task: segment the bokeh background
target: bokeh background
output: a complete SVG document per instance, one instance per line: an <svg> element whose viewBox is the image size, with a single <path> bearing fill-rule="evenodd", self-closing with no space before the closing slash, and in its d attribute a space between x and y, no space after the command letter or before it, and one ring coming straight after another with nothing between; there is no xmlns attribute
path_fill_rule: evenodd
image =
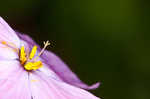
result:
<svg viewBox="0 0 150 99"><path fill-rule="evenodd" d="M101 85L97 90L89 91L103 99L150 99L150 32L150 9L149 0L13 0L7 1L5 0L0 2L0 14L12 27L20 32L28 34L32 37L42 46L42 42L46 40L50 40L51 46L47 48L54 52L64 60L75 73L77 73L82 80L87 83L90 84L100 81Z"/></svg>

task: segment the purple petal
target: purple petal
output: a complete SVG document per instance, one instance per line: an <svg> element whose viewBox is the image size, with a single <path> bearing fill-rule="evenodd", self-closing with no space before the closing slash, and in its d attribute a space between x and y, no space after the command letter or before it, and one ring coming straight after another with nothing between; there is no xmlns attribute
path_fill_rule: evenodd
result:
<svg viewBox="0 0 150 99"><path fill-rule="evenodd" d="M50 68L49 67L47 64L43 63L43 67L38 69L39 72L41 72L46 76L48 77L46 78L51 78L61 81L63 80L58 76L60 75L58 75Z"/></svg>
<svg viewBox="0 0 150 99"><path fill-rule="evenodd" d="M31 49L34 45L38 46L38 50L40 50L40 46L33 40L32 39L32 38L25 34L24 34L17 32L16 33L19 37L19 38L29 44L28 45Z"/></svg>
<svg viewBox="0 0 150 99"><path fill-rule="evenodd" d="M99 87L100 83L99 82L90 86L89 86L81 81L77 76L78 75L74 75L76 74L72 72L68 67L61 59L51 52L49 51L45 51L42 56L42 57L46 62L51 69L58 75L59 75L62 80L67 83L81 88L87 89L91 90L89 89L94 89Z"/></svg>

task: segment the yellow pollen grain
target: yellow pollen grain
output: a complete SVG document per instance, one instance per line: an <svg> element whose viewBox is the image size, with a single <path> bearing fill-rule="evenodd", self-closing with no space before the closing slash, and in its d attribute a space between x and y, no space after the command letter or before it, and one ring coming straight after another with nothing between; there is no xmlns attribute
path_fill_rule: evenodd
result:
<svg viewBox="0 0 150 99"><path fill-rule="evenodd" d="M25 50L24 46L22 46L20 52L20 58L21 64L24 64L27 60Z"/></svg>
<svg viewBox="0 0 150 99"><path fill-rule="evenodd" d="M42 67L43 67L42 62L41 61L38 61L34 62L29 62L26 64L24 66L25 69L30 71L31 70L36 70Z"/></svg>
<svg viewBox="0 0 150 99"><path fill-rule="evenodd" d="M31 82L38 82L38 80L31 80Z"/></svg>
<svg viewBox="0 0 150 99"><path fill-rule="evenodd" d="M35 55L37 50L37 46L34 46L31 51L30 54L29 58L32 59Z"/></svg>
<svg viewBox="0 0 150 99"><path fill-rule="evenodd" d="M5 41L1 41L2 44L7 45L7 42Z"/></svg>

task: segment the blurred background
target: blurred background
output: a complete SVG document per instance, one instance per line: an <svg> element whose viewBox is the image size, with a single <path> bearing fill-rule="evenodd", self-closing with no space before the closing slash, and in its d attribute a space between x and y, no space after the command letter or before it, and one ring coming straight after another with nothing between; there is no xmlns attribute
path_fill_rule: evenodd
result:
<svg viewBox="0 0 150 99"><path fill-rule="evenodd" d="M150 99L150 32L150 9L149 0L11 0L9 1L1 1L0 14L12 27L20 32L25 33L29 35L42 46L42 42L46 40L50 40L51 44L48 49L54 52L63 59L76 74L85 82L89 84L92 84L98 81L101 81L101 85L97 90L89 91L103 99Z"/></svg>

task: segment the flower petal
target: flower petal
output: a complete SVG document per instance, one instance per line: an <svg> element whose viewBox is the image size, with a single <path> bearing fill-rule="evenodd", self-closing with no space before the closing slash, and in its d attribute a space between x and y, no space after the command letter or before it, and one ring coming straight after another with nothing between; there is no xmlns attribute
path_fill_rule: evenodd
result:
<svg viewBox="0 0 150 99"><path fill-rule="evenodd" d="M13 99L11 98L16 99L31 99L31 94L29 84L28 76L27 71L26 73L22 67L20 67L19 62L15 61L10 61L12 62L8 61L9 62L5 61L6 62L2 61L4 62L0 62L0 67L3 67L1 68L0 69L0 99Z"/></svg>
<svg viewBox="0 0 150 99"><path fill-rule="evenodd" d="M16 79L15 75L16 77L16 73L18 73L21 69L22 71L22 67L21 67L19 62L15 60L0 60L0 80L3 79L13 79L14 76Z"/></svg>
<svg viewBox="0 0 150 99"><path fill-rule="evenodd" d="M17 59L18 58L18 54L17 50L15 50L11 48L6 46L7 45L0 44L0 60L6 60L7 59L8 60L13 59Z"/></svg>
<svg viewBox="0 0 150 99"><path fill-rule="evenodd" d="M6 23L2 17L0 17L0 42L4 41L7 42L14 44L15 47L18 48L20 47L20 41L14 30Z"/></svg>
<svg viewBox="0 0 150 99"><path fill-rule="evenodd" d="M31 84L31 88L32 94L33 99L101 99L84 90L73 86L64 82L60 81L57 80L49 77L49 78L40 72L36 71L35 72L29 75L30 80Z"/></svg>
<svg viewBox="0 0 150 99"><path fill-rule="evenodd" d="M49 51L44 51L43 55L42 56L42 57L51 69L55 72L56 72L57 76L58 74L60 78L67 83L81 88L88 89L93 89L98 88L100 84L99 82L90 86L89 86L81 81L77 76L78 75L74 75L76 74L72 72L68 67L61 59L51 52Z"/></svg>
<svg viewBox="0 0 150 99"><path fill-rule="evenodd" d="M90 86L89 86L81 81L77 76L76 74L72 72L64 62L57 56L51 52L49 51L44 51L44 53L42 55L43 62L44 60L47 65L48 63L48 67L54 71L63 81L67 83L81 88L88 89L93 89L98 88L100 84L99 82ZM34 46L35 45L39 45L37 44L36 43L36 42L31 39L28 35L17 33L19 32L16 32L21 39L25 41L29 44L30 44L31 47L30 48ZM38 50L40 50L40 47L38 46Z"/></svg>
<svg viewBox="0 0 150 99"><path fill-rule="evenodd" d="M43 73L45 76L50 77L57 80L62 81L60 77L52 70L49 68L48 67L45 63L43 63L43 67L38 69L38 71Z"/></svg>
<svg viewBox="0 0 150 99"><path fill-rule="evenodd" d="M40 50L40 46L33 40L32 39L32 38L25 34L24 34L17 32L16 33L19 37L20 39L27 43L29 44L27 45L31 48L30 49L35 45L39 48L37 49Z"/></svg>

